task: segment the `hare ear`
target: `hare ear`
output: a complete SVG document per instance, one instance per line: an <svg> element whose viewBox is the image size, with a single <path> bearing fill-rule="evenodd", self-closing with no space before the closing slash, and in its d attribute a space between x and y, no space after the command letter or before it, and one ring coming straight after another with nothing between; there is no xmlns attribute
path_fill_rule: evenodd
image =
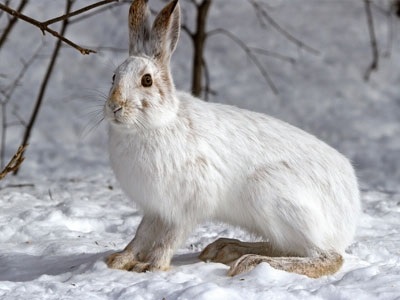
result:
<svg viewBox="0 0 400 300"><path fill-rule="evenodd" d="M159 60L163 63L168 63L172 54L176 47L180 32L180 9L179 5L178 0L173 0L168 4L166 5L158 15L155 20L151 32L151 42L150 49L152 56Z"/></svg>
<svg viewBox="0 0 400 300"><path fill-rule="evenodd" d="M129 11L129 55L137 55L145 53L145 47L150 37L150 11L147 4L148 0L134 0L131 5Z"/></svg>

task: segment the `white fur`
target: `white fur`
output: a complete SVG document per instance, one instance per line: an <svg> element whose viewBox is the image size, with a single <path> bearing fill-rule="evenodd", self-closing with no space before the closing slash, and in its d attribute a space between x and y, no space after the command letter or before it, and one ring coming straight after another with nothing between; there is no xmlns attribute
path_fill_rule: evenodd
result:
<svg viewBox="0 0 400 300"><path fill-rule="evenodd" d="M116 79L105 107L105 116L110 121L109 136L109 146L111 165L124 192L141 207L144 217L135 238L125 250L132 254L131 259L149 262L157 268L167 268L173 252L196 225L207 220L216 220L239 226L261 236L279 250L302 256L314 255L316 251L336 251L342 254L353 238L360 209L359 191L353 167L344 156L313 136L286 123L265 115L225 105L204 102L182 92L176 92L174 86L162 81L166 78L159 75L166 71L169 76L168 67L155 59L144 55L129 57L116 71ZM155 84L149 88L142 87L140 81L142 74L151 73ZM123 108L117 113L112 113L118 105ZM147 102L147 106L142 105L143 100Z"/></svg>

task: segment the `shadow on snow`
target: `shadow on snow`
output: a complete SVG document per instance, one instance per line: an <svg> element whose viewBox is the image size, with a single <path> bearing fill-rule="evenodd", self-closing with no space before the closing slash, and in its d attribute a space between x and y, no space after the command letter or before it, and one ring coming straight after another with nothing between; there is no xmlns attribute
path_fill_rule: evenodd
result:
<svg viewBox="0 0 400 300"><path fill-rule="evenodd" d="M12 253L0 255L0 281L13 281L17 282L24 281L31 281L43 275L58 275L74 271L81 265L86 264L93 265L96 261L101 260L110 252L91 254L84 254L64 256L37 256L20 253Z"/></svg>
<svg viewBox="0 0 400 300"><path fill-rule="evenodd" d="M55 276L75 271L82 265L88 265L88 269L98 261L104 260L107 255L113 253L113 251L107 251L107 252L87 254L82 254L62 256L37 256L20 253L9 253L0 255L0 281L6 281L21 282L34 280L43 275ZM176 267L196 263L200 261L198 258L199 253L191 253L187 254L175 255L172 261L172 265Z"/></svg>

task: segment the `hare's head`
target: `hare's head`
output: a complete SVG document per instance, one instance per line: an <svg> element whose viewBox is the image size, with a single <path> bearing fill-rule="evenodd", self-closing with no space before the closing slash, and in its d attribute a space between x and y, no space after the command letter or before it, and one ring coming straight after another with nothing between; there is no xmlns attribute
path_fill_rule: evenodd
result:
<svg viewBox="0 0 400 300"><path fill-rule="evenodd" d="M170 58L175 49L179 37L180 27L180 11L178 0L174 0L165 6L155 19L153 24L150 23L150 12L146 0L134 0L130 7L129 14L129 56L114 72L112 88L105 106L105 115L112 125L124 129L147 129L160 127L169 122L175 117L179 103L175 93L175 89L170 70Z"/></svg>

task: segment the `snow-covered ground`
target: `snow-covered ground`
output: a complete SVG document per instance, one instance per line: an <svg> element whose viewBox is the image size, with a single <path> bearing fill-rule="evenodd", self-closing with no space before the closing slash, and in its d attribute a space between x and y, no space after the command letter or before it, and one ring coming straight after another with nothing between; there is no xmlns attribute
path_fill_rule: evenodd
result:
<svg viewBox="0 0 400 300"><path fill-rule="evenodd" d="M141 217L130 201L125 198L117 188L110 172L94 174L88 169L76 177L36 180L34 187L18 188L6 188L0 191L2 202L0 221L0 299L207 299L397 299L400 295L400 195L372 192L363 192L364 212L355 242L348 250L343 268L335 275L318 279L313 279L273 269L266 264L261 264L249 273L232 278L225 275L229 267L222 264L201 262L197 258L199 251L209 243L221 236L249 239L245 232L220 224L205 224L198 228L174 257L171 271L140 274L108 269L102 259L112 251L121 249L133 235Z"/></svg>
<svg viewBox="0 0 400 300"><path fill-rule="evenodd" d="M105 126L101 125L93 131L84 128L94 124L101 105L108 90L113 69L127 54L105 51L86 57L67 47L63 48L20 175L0 181L0 299L9 299L290 299L400 299L400 92L400 38L395 34L390 57L381 57L379 71L372 74L370 82L364 82L363 75L371 60L369 41L362 1L318 0L270 0L273 16L288 30L320 51L318 56L299 49L271 28L260 29L251 7L242 0L216 0L211 11L209 28L225 27L241 37L250 45L280 52L296 59L294 65L268 57L260 57L280 90L278 97L273 95L256 69L242 51L223 36L210 38L207 50L212 86L218 93L212 100L272 114L315 134L337 148L353 160L360 178L364 211L355 240L346 254L344 267L337 274L316 280L275 270L264 263L247 274L232 278L226 276L227 267L221 264L200 262L196 257L203 247L219 237L233 237L245 240L251 239L244 231L221 224L204 224L195 231L175 256L172 271L138 274L108 269L102 259L109 253L122 248L134 235L140 216L134 204L122 194L110 170L107 159ZM110 46L127 48L126 5L71 26L67 35L74 41L87 46ZM20 22L15 32L0 53L0 73L1 85L18 72L21 57L27 58L40 42L40 31ZM13 105L18 105L19 114L26 118L35 96L48 61L40 57L27 74L15 95ZM173 71L178 88L189 89L190 41L183 35L173 62ZM63 6L54 1L41 0L27 6L26 13L44 19L61 14ZM385 50L388 25L386 17L377 10L373 10L381 49ZM8 134L8 155L12 154L20 141L19 128L13 127ZM54 40L46 36L47 45L41 52L47 58ZM393 20L394 32L400 32L400 19ZM159 9L161 1L152 0L151 4ZM77 6L87 4L91 1L77 1ZM385 5L388 1L381 0L375 3ZM191 7L183 0L183 7Z"/></svg>

